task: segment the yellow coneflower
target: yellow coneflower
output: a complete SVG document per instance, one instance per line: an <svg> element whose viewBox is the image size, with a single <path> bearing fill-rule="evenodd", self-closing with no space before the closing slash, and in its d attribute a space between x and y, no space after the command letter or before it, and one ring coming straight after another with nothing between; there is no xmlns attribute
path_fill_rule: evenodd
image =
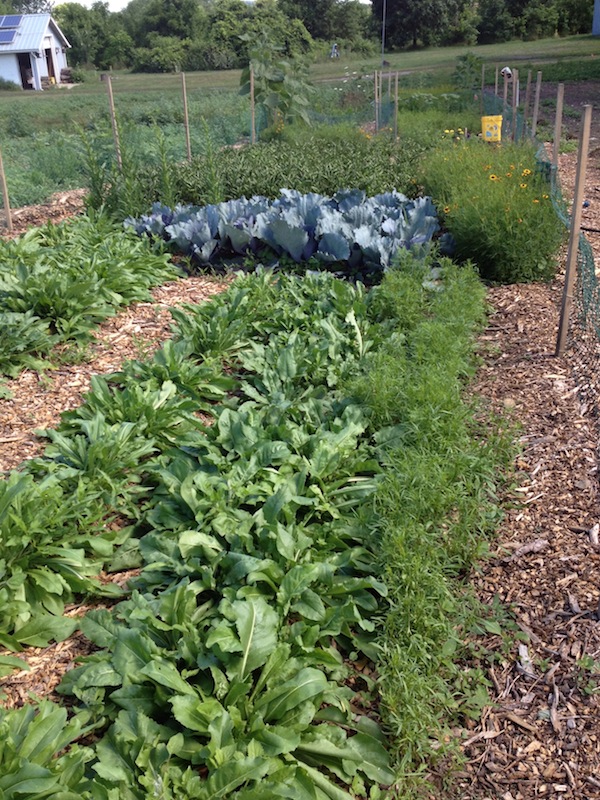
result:
<svg viewBox="0 0 600 800"><path fill-rule="evenodd" d="M512 177L512 172L507 172L505 176L509 178Z"/></svg>
<svg viewBox="0 0 600 800"><path fill-rule="evenodd" d="M489 175L489 179L492 181L499 181L500 179L498 176L492 173L492 174Z"/></svg>
<svg viewBox="0 0 600 800"><path fill-rule="evenodd" d="M534 200L533 198L533 203L538 204L539 204L539 201L536 197Z"/></svg>
<svg viewBox="0 0 600 800"><path fill-rule="evenodd" d="M526 189L527 187L527 183L521 183L520 186L521 189Z"/></svg>
<svg viewBox="0 0 600 800"><path fill-rule="evenodd" d="M532 174L530 169L527 169L527 168L522 171L522 176L528 176Z"/></svg>
<svg viewBox="0 0 600 800"><path fill-rule="evenodd" d="M449 214L451 209L450 206L445 206L443 209L444 213Z"/></svg>

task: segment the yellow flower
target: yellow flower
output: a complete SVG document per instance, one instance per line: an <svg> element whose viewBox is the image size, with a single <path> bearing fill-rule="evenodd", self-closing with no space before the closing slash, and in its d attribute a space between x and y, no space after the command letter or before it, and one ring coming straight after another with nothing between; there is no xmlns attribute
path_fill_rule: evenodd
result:
<svg viewBox="0 0 600 800"><path fill-rule="evenodd" d="M526 189L527 187L527 183L521 183L520 186L521 189Z"/></svg>
<svg viewBox="0 0 600 800"><path fill-rule="evenodd" d="M512 177L512 172L507 172L505 176L509 178Z"/></svg>
<svg viewBox="0 0 600 800"><path fill-rule="evenodd" d="M543 194L542 197L544 199L549 199L549 195L547 194Z"/></svg>
<svg viewBox="0 0 600 800"><path fill-rule="evenodd" d="M533 199L533 203L538 204L539 204L539 200L536 198L537 199Z"/></svg>
<svg viewBox="0 0 600 800"><path fill-rule="evenodd" d="M491 169L491 164L490 166L489 164L484 167L484 171L485 169L486 171Z"/></svg>
<svg viewBox="0 0 600 800"><path fill-rule="evenodd" d="M449 129L445 129L444 132L445 134L449 134L450 132L450 130Z"/></svg>
<svg viewBox="0 0 600 800"><path fill-rule="evenodd" d="M515 165L513 164L511 164L510 167L511 170L514 170L515 169Z"/></svg>
<svg viewBox="0 0 600 800"><path fill-rule="evenodd" d="M450 213L450 206L445 206L443 210L446 214Z"/></svg>
<svg viewBox="0 0 600 800"><path fill-rule="evenodd" d="M489 175L489 179L492 181L499 181L500 179L498 176L492 173L492 174Z"/></svg>
<svg viewBox="0 0 600 800"><path fill-rule="evenodd" d="M527 169L524 169L522 172L522 176L524 177L530 175L531 175L531 170Z"/></svg>

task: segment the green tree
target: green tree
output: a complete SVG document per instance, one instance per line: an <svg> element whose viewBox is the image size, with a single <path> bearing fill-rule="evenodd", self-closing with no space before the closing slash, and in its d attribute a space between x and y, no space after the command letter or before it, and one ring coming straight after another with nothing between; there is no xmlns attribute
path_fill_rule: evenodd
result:
<svg viewBox="0 0 600 800"><path fill-rule="evenodd" d="M95 2L89 10L79 4L68 2L55 7L53 14L72 47L69 53L69 62L73 65L92 65L100 69L107 69L111 66L130 66L133 42L124 29L120 16L109 11L108 4L104 2Z"/></svg>
<svg viewBox="0 0 600 800"><path fill-rule="evenodd" d="M534 0L526 6L518 23L518 30L523 39L531 40L553 36L556 32L558 28L559 16L558 10L554 2L546 2L546 0Z"/></svg>
<svg viewBox="0 0 600 800"><path fill-rule="evenodd" d="M588 0L557 0L556 5L558 13L558 28L560 35L589 34L592 28L593 8L593 4Z"/></svg>
<svg viewBox="0 0 600 800"><path fill-rule="evenodd" d="M484 44L507 41L511 39L514 34L514 23L506 5L505 0L480 0L479 7L479 16L480 14L478 43Z"/></svg>
<svg viewBox="0 0 600 800"><path fill-rule="evenodd" d="M446 45L459 44L473 45L476 44L479 31L478 27L480 20L477 0L460 0L449 7L449 14L448 27L442 38L442 43Z"/></svg>
<svg viewBox="0 0 600 800"><path fill-rule="evenodd" d="M449 12L454 9L455 3L444 0L387 0L386 7L386 41L390 47L403 47L409 45L415 47L422 45L427 46L439 43L448 27L449 23ZM372 5L373 16L380 29L383 15L383 0L373 0Z"/></svg>
<svg viewBox="0 0 600 800"><path fill-rule="evenodd" d="M26 14L41 13L51 13L53 9L53 4L52 0L12 0L11 4L12 8L10 9L14 12Z"/></svg>
<svg viewBox="0 0 600 800"><path fill-rule="evenodd" d="M279 0L279 6L281 10L288 18L300 20L313 38L318 39L334 40L338 34L335 28L335 21L334 8L337 4L336 0Z"/></svg>
<svg viewBox="0 0 600 800"><path fill-rule="evenodd" d="M152 47L150 40L153 36L172 37L182 40L187 39L192 39L206 28L207 12L196 0L132 0L120 15L125 29L129 35L138 47Z"/></svg>

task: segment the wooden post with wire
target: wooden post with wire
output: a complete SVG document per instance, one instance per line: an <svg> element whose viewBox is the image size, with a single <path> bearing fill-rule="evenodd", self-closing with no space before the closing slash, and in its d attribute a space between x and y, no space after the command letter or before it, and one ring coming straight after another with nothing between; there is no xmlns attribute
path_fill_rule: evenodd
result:
<svg viewBox="0 0 600 800"><path fill-rule="evenodd" d="M0 179L2 187L3 202L7 228L9 232L13 232L13 226L8 189L6 179L1 151L0 152Z"/></svg>
<svg viewBox="0 0 600 800"><path fill-rule="evenodd" d="M536 134L539 111L540 96L541 90L542 76L542 72L538 70L537 75L535 92L533 113L531 129L531 137L534 138Z"/></svg>
<svg viewBox="0 0 600 800"><path fill-rule="evenodd" d="M582 212L589 147L592 110L592 105L585 105L580 136L574 195L572 209L565 278L555 356L559 357L564 354L573 300L573 287L575 281Z"/></svg>
<svg viewBox="0 0 600 800"><path fill-rule="evenodd" d="M399 102L399 74L397 71L395 74L394 105L394 114L393 131L394 141L396 141L398 137L398 124Z"/></svg>
<svg viewBox="0 0 600 800"><path fill-rule="evenodd" d="M184 124L186 140L186 149L188 162L192 161L191 141L190 134L189 118L186 85L186 80L185 73L181 72L182 84L183 105L184 117Z"/></svg>
<svg viewBox="0 0 600 800"><path fill-rule="evenodd" d="M512 128L511 137L514 142L517 138L517 127L519 83L518 71L516 68L512 73L512 91L511 102L512 124Z"/></svg>
<svg viewBox="0 0 600 800"><path fill-rule="evenodd" d="M557 89L556 111L553 144L553 155L552 162L555 168L558 166L558 158L560 143L562 128L562 123L564 99L564 84L559 82Z"/></svg>
<svg viewBox="0 0 600 800"><path fill-rule="evenodd" d="M499 74L499 68L497 64L495 66L495 74L494 89L494 93L496 97L498 96Z"/></svg>
<svg viewBox="0 0 600 800"><path fill-rule="evenodd" d="M485 65L486 64L482 63L481 70L481 82L480 105L480 110L482 117L484 114L484 101L485 79Z"/></svg>
<svg viewBox="0 0 600 800"><path fill-rule="evenodd" d="M118 168L120 172L123 168L118 124L117 121L112 88L112 76L108 75L106 80L108 96L112 130Z"/></svg>
<svg viewBox="0 0 600 800"><path fill-rule="evenodd" d="M378 72L379 71L375 70L374 75L374 94L375 116L375 130L378 131L379 129L379 109L378 86Z"/></svg>
<svg viewBox="0 0 600 800"><path fill-rule="evenodd" d="M506 117L507 104L508 96L508 75L504 71L503 78L503 113Z"/></svg>
<svg viewBox="0 0 600 800"><path fill-rule="evenodd" d="M523 122L524 130L523 129L524 138L527 134L527 123L529 112L531 93L532 71L528 70L526 89L524 106L523 117Z"/></svg>
<svg viewBox="0 0 600 800"><path fill-rule="evenodd" d="M250 83L250 94L251 116L251 144L256 144L256 130L255 107L255 98L254 75L254 70L251 64L249 69Z"/></svg>

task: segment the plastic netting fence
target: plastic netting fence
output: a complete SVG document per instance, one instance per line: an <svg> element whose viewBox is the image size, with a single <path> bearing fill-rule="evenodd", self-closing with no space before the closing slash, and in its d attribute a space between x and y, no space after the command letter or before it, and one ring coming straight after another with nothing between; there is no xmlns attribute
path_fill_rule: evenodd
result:
<svg viewBox="0 0 600 800"><path fill-rule="evenodd" d="M573 301L567 339L567 350L582 401L586 409L596 415L600 415L600 285L596 271L592 247L584 234L579 235L576 270L573 290ZM556 167L551 162L543 142L533 139L538 147L536 155L536 169L546 177L551 188L552 201L559 221L568 229L570 225L570 217L561 189ZM502 137L518 141L526 137L532 138L522 114L513 114L512 108L504 106L502 98L486 94L484 98L484 114L503 114Z"/></svg>

